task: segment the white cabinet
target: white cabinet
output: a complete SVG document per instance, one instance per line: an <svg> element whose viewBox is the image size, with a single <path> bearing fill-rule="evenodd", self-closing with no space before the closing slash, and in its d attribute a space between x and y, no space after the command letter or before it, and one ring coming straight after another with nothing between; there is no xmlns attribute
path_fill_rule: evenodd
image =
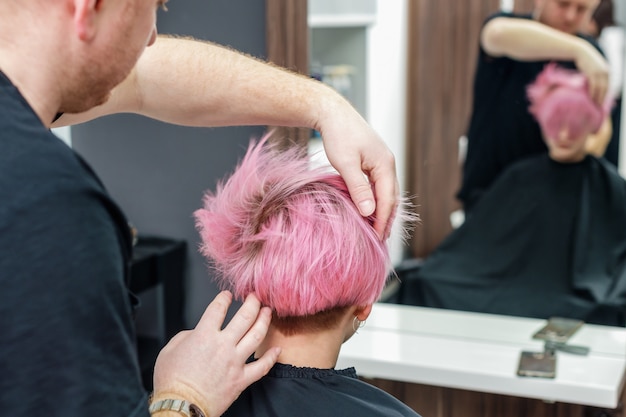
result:
<svg viewBox="0 0 626 417"><path fill-rule="evenodd" d="M356 108L382 137L396 156L397 170L401 189L404 190L404 173L406 79L407 17L408 0L308 0L308 13L310 35L309 62L318 64L318 68L327 65L347 65L353 67L351 82L351 89L347 96ZM405 249L401 234L392 229L392 235L389 241L392 261L396 265L402 260ZM321 141L312 139L309 149L312 153L323 149ZM322 164L326 158L318 156L316 163Z"/></svg>
<svg viewBox="0 0 626 417"><path fill-rule="evenodd" d="M366 118L367 102L366 86L367 80L367 27L376 21L376 0L308 0L308 18L310 34L309 57L311 75L319 77L334 87L348 99L362 115Z"/></svg>
<svg viewBox="0 0 626 417"><path fill-rule="evenodd" d="M314 28L327 27L338 27L365 26L374 22L376 17L376 0L309 0L308 5L308 12L309 26Z"/></svg>

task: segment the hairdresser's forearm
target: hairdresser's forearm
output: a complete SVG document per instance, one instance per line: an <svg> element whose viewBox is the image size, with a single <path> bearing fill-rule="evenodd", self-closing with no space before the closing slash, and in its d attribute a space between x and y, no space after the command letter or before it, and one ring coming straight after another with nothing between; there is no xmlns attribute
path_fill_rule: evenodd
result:
<svg viewBox="0 0 626 417"><path fill-rule="evenodd" d="M484 50L491 56L498 57L504 56L521 61L545 61L556 60L573 61L578 69L587 77L590 95L596 103L600 104L604 101L608 86L609 68L608 63L600 53L589 42L577 37L554 29L533 20L500 17L492 20L486 24L481 33L481 44Z"/></svg>
<svg viewBox="0 0 626 417"><path fill-rule="evenodd" d="M160 39L155 46L148 49L137 66L138 85L142 95L142 105L138 112L144 115L173 123L196 126L253 125L275 125L317 128L322 110L333 105L346 105L345 101L333 90L321 83L304 76L284 70L220 46L203 42ZM154 68L160 62L158 69Z"/></svg>
<svg viewBox="0 0 626 417"><path fill-rule="evenodd" d="M492 20L486 24L481 33L481 45L488 54L494 56L506 56L514 59L526 61L543 60L576 60L582 49L593 48L589 43L582 39L557 30L535 21L526 19L498 17Z"/></svg>
<svg viewBox="0 0 626 417"><path fill-rule="evenodd" d="M588 153L597 157L602 157L605 153L611 139L613 129L612 124L610 117L607 117L603 123L598 131L594 134L589 135L585 144L585 148Z"/></svg>
<svg viewBox="0 0 626 417"><path fill-rule="evenodd" d="M349 107L344 99L333 90L322 83L268 64L215 44L198 41L159 37L156 43L145 51L130 76L114 90L111 98L106 104L83 114L64 116L64 123L75 123L112 113L127 112L136 113L174 124L204 127L238 125L274 125L318 128L319 120L334 107Z"/></svg>

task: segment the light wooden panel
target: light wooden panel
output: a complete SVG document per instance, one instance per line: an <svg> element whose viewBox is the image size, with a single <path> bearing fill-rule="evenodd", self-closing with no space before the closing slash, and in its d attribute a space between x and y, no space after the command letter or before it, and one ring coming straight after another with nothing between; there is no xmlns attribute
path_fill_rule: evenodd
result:
<svg viewBox="0 0 626 417"><path fill-rule="evenodd" d="M277 65L302 74L308 74L308 45L307 0L266 0L266 29L267 59ZM274 127L275 131L272 140L279 143L283 146L291 146L295 144L305 147L310 136L310 130L302 128L280 127Z"/></svg>
<svg viewBox="0 0 626 417"><path fill-rule="evenodd" d="M517 13L531 13L534 7L535 0L515 0L514 5L514 11Z"/></svg>
<svg viewBox="0 0 626 417"><path fill-rule="evenodd" d="M552 403L539 400L441 387L376 379L363 379L364 381L380 388L402 401L422 416L435 417L575 417L624 417L624 403L626 399L626 389L622 394L622 398L619 405L616 409L609 409L562 403Z"/></svg>
<svg viewBox="0 0 626 417"><path fill-rule="evenodd" d="M472 97L472 83L478 49L478 36L485 17L499 9L499 0L440 0L436 1L413 0L409 2L408 80L407 109L407 180L409 193L413 196L423 222L414 231L411 243L411 255L415 257L426 257L451 230L449 215L460 206L454 195L459 187L460 167L458 160L458 138L466 133Z"/></svg>

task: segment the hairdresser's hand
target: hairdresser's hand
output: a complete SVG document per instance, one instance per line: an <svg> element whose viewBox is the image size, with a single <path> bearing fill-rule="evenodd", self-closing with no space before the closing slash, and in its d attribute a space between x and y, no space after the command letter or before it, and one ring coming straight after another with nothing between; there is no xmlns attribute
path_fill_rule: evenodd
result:
<svg viewBox="0 0 626 417"><path fill-rule="evenodd" d="M609 81L609 65L605 58L590 44L586 41L580 40L580 46L577 53L575 62L578 69L585 74L588 80L590 94L594 101L600 105L604 103L608 89Z"/></svg>
<svg viewBox="0 0 626 417"><path fill-rule="evenodd" d="M271 313L267 307L262 308L257 298L251 294L246 300L227 326L221 329L233 296L228 292L221 292L208 307L195 329L177 334L163 349L158 356L154 373L154 400L170 398L175 399L184 399L197 405L211 417L222 415L245 388L265 375L277 360L280 349L276 348L269 349L260 359L246 365L246 360L257 348L264 338L269 326Z"/></svg>
<svg viewBox="0 0 626 417"><path fill-rule="evenodd" d="M592 155L598 158L602 157L605 153L611 139L613 129L612 126L611 118L607 117L602 124L599 130L595 133L588 135L585 144L585 149L587 153Z"/></svg>
<svg viewBox="0 0 626 417"><path fill-rule="evenodd" d="M375 213L375 228L382 240L388 238L399 195L399 186L396 172L395 159L391 151L379 136L348 102L339 101L336 106L330 105L326 108L326 113L319 118L322 122L318 129L322 136L326 153L331 164L341 174L349 189L352 199L364 217Z"/></svg>

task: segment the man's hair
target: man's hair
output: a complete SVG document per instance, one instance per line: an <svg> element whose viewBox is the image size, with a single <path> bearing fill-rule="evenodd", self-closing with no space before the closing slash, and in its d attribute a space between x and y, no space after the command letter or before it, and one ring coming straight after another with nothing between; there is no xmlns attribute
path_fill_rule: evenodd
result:
<svg viewBox="0 0 626 417"><path fill-rule="evenodd" d="M611 100L607 100L603 106L597 105L589 95L587 79L582 73L558 67L554 63L550 63L527 88L527 93L530 103L529 111L537 120L545 136L555 139L564 126L569 130L569 134L574 137L579 137L584 134L597 132L609 112L611 105Z"/></svg>
<svg viewBox="0 0 626 417"><path fill-rule="evenodd" d="M323 312L331 313L343 307L373 303L380 295L390 271L390 260L387 246L378 236L373 227L374 217L363 218L350 198L346 184L339 175L324 168L311 169L309 160L303 152L295 147L282 151L267 142L267 136L258 143L251 142L245 156L229 179L219 182L215 192L208 191L204 198L204 207L195 212L196 225L202 238L201 253L209 259L218 273L217 281L222 288L231 290L237 299L243 299L250 293L255 293L263 305L270 306L276 318L307 317ZM398 218L411 217L400 212Z"/></svg>

